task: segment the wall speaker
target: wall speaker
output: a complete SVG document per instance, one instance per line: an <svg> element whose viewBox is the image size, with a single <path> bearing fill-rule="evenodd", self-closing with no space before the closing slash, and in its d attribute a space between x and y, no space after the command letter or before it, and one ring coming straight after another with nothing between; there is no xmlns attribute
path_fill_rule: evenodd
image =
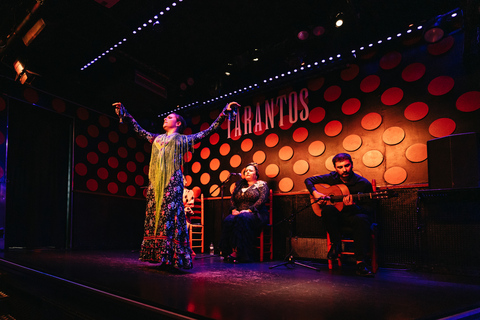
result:
<svg viewBox="0 0 480 320"><path fill-rule="evenodd" d="M428 167L428 180L430 189L459 188L477 187L480 186L479 140L476 133L463 133L444 137L427 141Z"/></svg>

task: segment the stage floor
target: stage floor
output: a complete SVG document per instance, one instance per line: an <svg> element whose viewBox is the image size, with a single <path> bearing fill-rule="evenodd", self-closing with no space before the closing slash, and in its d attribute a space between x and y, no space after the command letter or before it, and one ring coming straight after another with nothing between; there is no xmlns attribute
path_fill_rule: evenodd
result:
<svg viewBox="0 0 480 320"><path fill-rule="evenodd" d="M475 277L444 275L415 272L407 270L381 268L374 278L363 278L355 275L353 266L346 266L340 270L329 271L326 264L299 261L320 268L318 271L290 264L269 269L283 261L241 264L224 263L219 256L197 255L193 270L172 272L163 270L155 265L138 261L138 252L122 251L59 252L60 251L10 251L0 253L0 266L9 264L24 267L39 273L123 298L131 302L168 310L181 318L244 319L416 319L437 319L480 307L480 279Z"/></svg>

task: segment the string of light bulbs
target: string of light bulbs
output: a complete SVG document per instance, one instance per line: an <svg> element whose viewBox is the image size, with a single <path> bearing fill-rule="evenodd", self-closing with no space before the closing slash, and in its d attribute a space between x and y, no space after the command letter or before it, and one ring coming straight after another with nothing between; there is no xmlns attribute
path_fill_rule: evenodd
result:
<svg viewBox="0 0 480 320"><path fill-rule="evenodd" d="M132 35L136 35L146 28L155 25L160 24L159 20L160 16L163 16L172 10L172 8L177 6L177 2L180 3L184 0L178 0L170 5L165 8L165 9L161 11L146 22L142 24L132 31ZM89 62L84 65L80 70L83 71L91 66L111 52L123 44L127 41L126 36L119 41L108 49L94 58Z"/></svg>

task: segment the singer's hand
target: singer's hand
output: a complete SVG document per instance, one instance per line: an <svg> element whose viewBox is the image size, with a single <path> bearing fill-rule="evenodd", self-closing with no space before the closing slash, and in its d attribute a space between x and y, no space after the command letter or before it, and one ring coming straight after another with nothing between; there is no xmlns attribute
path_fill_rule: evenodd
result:
<svg viewBox="0 0 480 320"><path fill-rule="evenodd" d="M118 116L120 116L121 112L121 109L125 109L122 103L120 102L116 102L111 105L115 107L115 111Z"/></svg>
<svg viewBox="0 0 480 320"><path fill-rule="evenodd" d="M232 109L232 105L235 105L235 108L237 108L241 106L241 105L236 102L231 102L227 104L225 110L227 111L231 111Z"/></svg>

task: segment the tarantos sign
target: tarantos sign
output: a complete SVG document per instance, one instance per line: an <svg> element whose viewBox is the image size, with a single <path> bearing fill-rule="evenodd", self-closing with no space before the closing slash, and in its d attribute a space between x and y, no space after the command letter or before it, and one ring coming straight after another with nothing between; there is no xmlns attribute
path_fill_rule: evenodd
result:
<svg viewBox="0 0 480 320"><path fill-rule="evenodd" d="M240 108L238 115L234 122L228 122L228 138L238 138L244 135L254 133L260 136L264 131L278 127L290 126L298 121L305 121L309 118L308 95L308 89L303 87L299 92L295 91L266 100L262 103L257 101L255 107L247 106Z"/></svg>

